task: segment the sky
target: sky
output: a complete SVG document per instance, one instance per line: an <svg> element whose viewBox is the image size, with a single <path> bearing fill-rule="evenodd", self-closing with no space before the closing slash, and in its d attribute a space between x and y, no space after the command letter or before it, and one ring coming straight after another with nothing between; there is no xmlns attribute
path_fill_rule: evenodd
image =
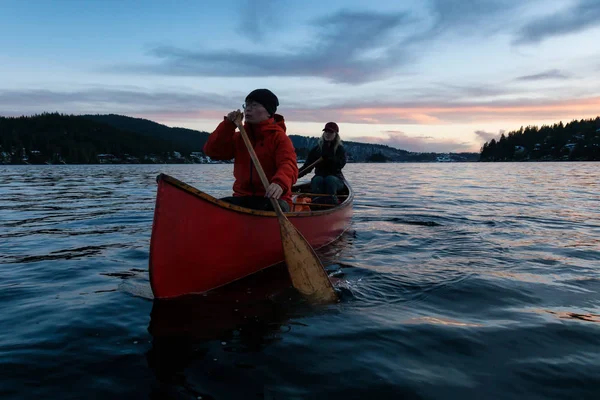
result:
<svg viewBox="0 0 600 400"><path fill-rule="evenodd" d="M279 113L285 117L288 134L319 136L326 121L337 121L343 140L379 143L410 151L456 152L479 151L483 143L522 126L550 124L600 116L600 0L422 0L386 1L186 0L158 1L0 0L0 116L16 116L50 112L70 114L118 114L149 119L163 124L212 132L227 112L240 108L250 90L269 87L280 99Z"/></svg>

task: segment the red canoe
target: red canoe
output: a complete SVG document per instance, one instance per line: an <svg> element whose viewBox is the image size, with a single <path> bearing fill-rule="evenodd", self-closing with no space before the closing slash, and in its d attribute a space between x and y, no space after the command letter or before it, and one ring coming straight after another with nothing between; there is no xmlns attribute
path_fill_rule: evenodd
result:
<svg viewBox="0 0 600 400"><path fill-rule="evenodd" d="M284 260L278 220L274 212L260 211L236 206L217 199L170 176L162 174L157 177L158 185L150 249L149 273L151 286L155 298L171 298L189 294L205 292L245 277ZM353 211L353 192L349 184L345 181L344 197L340 196L342 203L335 207L313 206L311 211L285 213L287 217L315 249L325 246L340 237L349 226ZM304 184L292 188L298 193L308 190L310 185Z"/></svg>

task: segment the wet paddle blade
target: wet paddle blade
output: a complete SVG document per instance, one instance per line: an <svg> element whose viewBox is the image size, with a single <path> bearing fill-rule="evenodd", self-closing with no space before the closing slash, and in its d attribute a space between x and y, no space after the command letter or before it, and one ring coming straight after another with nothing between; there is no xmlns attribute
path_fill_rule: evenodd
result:
<svg viewBox="0 0 600 400"><path fill-rule="evenodd" d="M282 241L285 259L292 282L293 286L302 294L310 298L311 302L323 303L338 302L338 297L321 262L308 242L288 219L283 216L279 218Z"/></svg>
<svg viewBox="0 0 600 400"><path fill-rule="evenodd" d="M277 200L271 197L270 201L276 213L279 222L283 248L285 259L293 286L302 294L314 302L321 303L338 301L337 296L321 263L311 246L283 213ZM236 119L236 123L266 192L269 182L240 119Z"/></svg>

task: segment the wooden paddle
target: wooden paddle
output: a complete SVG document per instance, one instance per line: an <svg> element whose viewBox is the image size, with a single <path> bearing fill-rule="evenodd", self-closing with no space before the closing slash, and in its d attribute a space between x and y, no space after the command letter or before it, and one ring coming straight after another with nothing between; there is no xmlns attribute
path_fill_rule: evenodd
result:
<svg viewBox="0 0 600 400"><path fill-rule="evenodd" d="M318 164L323 161L323 157L320 157L319 159L307 166L300 169L299 172L299 178L303 176L303 171L307 171L314 167Z"/></svg>
<svg viewBox="0 0 600 400"><path fill-rule="evenodd" d="M292 283L295 288L312 302L323 303L338 301L338 297L321 262L308 242L283 213L277 200L270 198L279 222L284 255ZM264 187L267 191L269 182L254 150L240 119L236 119L235 123L239 130Z"/></svg>

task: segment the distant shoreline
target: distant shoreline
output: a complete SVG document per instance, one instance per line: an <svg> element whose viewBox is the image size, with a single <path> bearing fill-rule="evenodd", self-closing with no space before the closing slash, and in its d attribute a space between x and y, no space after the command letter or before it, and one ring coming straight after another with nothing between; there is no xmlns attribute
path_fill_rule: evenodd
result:
<svg viewBox="0 0 600 400"><path fill-rule="evenodd" d="M533 163L555 163L600 162L600 160L558 160L517 160L495 161L444 161L397 161L375 162L364 161L347 163L347 165L356 164L458 164L473 163L484 164ZM233 165L233 162L222 162L220 163L58 163L54 164L42 163L0 163L0 166L46 166L50 167L57 166L80 166L84 165L97 166L108 166L112 165L117 166L132 165L191 165L224 165L229 164ZM298 163L298 165L302 165L302 163Z"/></svg>
<svg viewBox="0 0 600 400"><path fill-rule="evenodd" d="M0 164L7 164L154 164L194 164L209 163L213 161L203 153L203 148L210 134L205 132L182 128L173 128L148 120L112 114L106 115L86 115L78 116L53 113L44 113L40 115L20 118L10 118L0 117ZM462 152L458 153L412 152L380 144L362 143L345 140L344 145L349 162L452 162L475 161L479 160L479 153ZM306 159L310 150L318 143L318 138L289 134L298 160Z"/></svg>

